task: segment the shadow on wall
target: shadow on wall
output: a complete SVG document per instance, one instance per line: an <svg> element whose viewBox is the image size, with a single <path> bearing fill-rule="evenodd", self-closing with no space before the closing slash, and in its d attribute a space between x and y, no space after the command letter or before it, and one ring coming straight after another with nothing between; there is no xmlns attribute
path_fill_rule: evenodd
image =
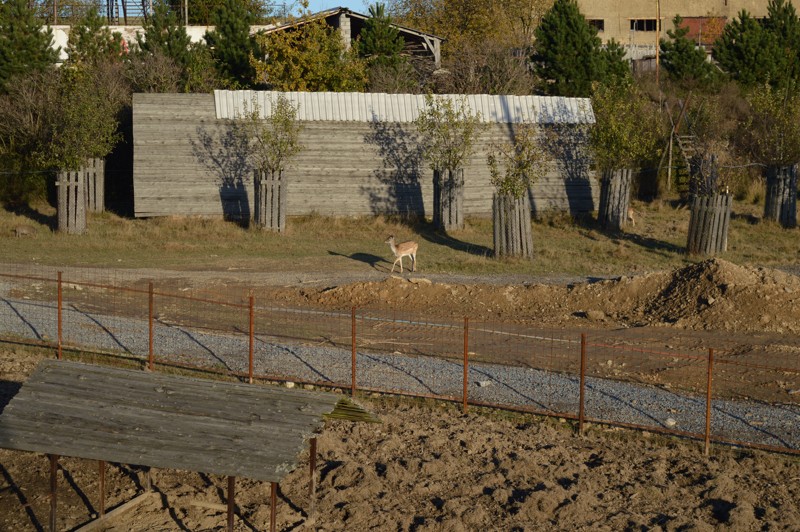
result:
<svg viewBox="0 0 800 532"><path fill-rule="evenodd" d="M573 217L595 211L597 207L594 202L590 170L592 160L588 140L589 129L584 125L557 123L551 123L543 126L545 148L551 155L555 162L558 174L563 177L569 212ZM547 210L548 206L537 206L535 199L531 197L532 210L535 216L542 211Z"/></svg>
<svg viewBox="0 0 800 532"><path fill-rule="evenodd" d="M373 120L370 125L371 132L364 137L365 143L376 146L378 155L383 159L382 168L376 169L370 178L379 184L361 186L361 192L368 195L372 214L397 214L404 218L423 217L425 212L420 181L423 161L421 148L417 140L416 134L399 124Z"/></svg>
<svg viewBox="0 0 800 532"><path fill-rule="evenodd" d="M250 204L246 182L252 175L253 170L246 156L248 146L246 137L238 132L236 125L230 121L227 125L209 130L203 126L197 127L197 139L190 139L193 154L197 161L212 172L219 187L219 193L224 219L238 222L242 227L247 227L251 218Z"/></svg>

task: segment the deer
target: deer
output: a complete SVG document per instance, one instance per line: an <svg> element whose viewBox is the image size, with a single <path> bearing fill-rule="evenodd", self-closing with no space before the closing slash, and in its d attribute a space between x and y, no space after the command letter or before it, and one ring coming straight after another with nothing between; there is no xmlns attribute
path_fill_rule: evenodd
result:
<svg viewBox="0 0 800 532"><path fill-rule="evenodd" d="M627 213L627 221L628 221L634 226L636 225L634 216L635 212L633 208L629 206Z"/></svg>
<svg viewBox="0 0 800 532"><path fill-rule="evenodd" d="M408 241L397 244L394 235L390 235L385 241L389 246L396 259L393 264L391 272L393 273L394 269L398 262L400 263L401 273L403 273L403 257L409 256L411 260L411 272L415 271L416 267L416 255L418 247L417 243L412 241Z"/></svg>

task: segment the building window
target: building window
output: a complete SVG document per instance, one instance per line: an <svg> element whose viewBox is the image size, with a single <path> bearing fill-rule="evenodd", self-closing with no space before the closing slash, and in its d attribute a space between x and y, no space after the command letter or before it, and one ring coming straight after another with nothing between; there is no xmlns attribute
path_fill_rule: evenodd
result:
<svg viewBox="0 0 800 532"><path fill-rule="evenodd" d="M590 19L586 21L588 22L588 24L593 27L599 32L604 32L604 19Z"/></svg>
<svg viewBox="0 0 800 532"><path fill-rule="evenodd" d="M657 23L656 19L630 19L630 31L636 31L655 32L657 28Z"/></svg>

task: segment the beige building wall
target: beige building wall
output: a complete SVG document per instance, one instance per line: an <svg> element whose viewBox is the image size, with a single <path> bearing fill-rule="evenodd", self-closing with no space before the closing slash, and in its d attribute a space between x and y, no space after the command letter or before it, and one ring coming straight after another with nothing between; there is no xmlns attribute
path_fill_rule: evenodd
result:
<svg viewBox="0 0 800 532"><path fill-rule="evenodd" d="M726 17L728 21L735 19L741 10L745 8L753 17L766 17L768 0L592 0L577 0L582 13L589 22L598 27L598 36L605 42L613 38L621 44L638 48L643 52L648 49L654 50L657 42L656 20L660 11L661 28L660 35L665 38L667 30L672 29L672 20L676 14L685 18L692 17Z"/></svg>

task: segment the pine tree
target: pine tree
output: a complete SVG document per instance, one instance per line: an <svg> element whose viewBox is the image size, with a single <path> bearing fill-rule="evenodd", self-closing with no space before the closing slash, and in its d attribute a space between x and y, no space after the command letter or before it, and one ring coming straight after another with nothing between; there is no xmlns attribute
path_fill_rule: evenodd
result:
<svg viewBox="0 0 800 532"><path fill-rule="evenodd" d="M661 52L660 62L669 77L687 87L706 86L714 80L715 76L714 67L707 61L706 52L702 47L698 47L693 41L686 37L689 31L689 26L681 27L683 19L677 14L673 20L674 29L666 31L669 39L661 39L659 47Z"/></svg>
<svg viewBox="0 0 800 532"><path fill-rule="evenodd" d="M749 86L774 81L783 78L781 51L774 33L767 30L745 10L741 10L739 17L726 25L720 38L715 42L713 50L713 57L724 71L744 86Z"/></svg>
<svg viewBox="0 0 800 532"><path fill-rule="evenodd" d="M96 10L90 9L85 16L70 30L70 37L67 49L68 61L73 64L94 64L102 60L121 60L127 49L127 44L119 32L111 32L105 24L104 20L99 16Z"/></svg>
<svg viewBox="0 0 800 532"><path fill-rule="evenodd" d="M597 30L589 25L580 11L576 0L555 0L553 6L543 17L535 33L534 51L531 58L534 65L534 71L542 81L542 91L547 94L565 96L588 96L591 92L592 82L602 80L606 74L620 71L619 63L623 61L614 45L608 52L601 52L601 41L597 36Z"/></svg>
<svg viewBox="0 0 800 532"><path fill-rule="evenodd" d="M800 80L800 21L793 4L784 0L770 0L768 7L768 16L763 22L764 30L773 34L779 50L777 54L780 62L779 72L783 74L782 80L775 80L782 86L786 80Z"/></svg>
<svg viewBox="0 0 800 532"><path fill-rule="evenodd" d="M255 70L250 62L250 54L256 55L257 49L255 41L250 35L250 27L255 18L242 0L226 0L213 14L214 31L206 33L205 38L206 42L211 49L212 56L217 63L221 76L229 81L232 86L243 88L251 86L255 77Z"/></svg>
<svg viewBox="0 0 800 532"><path fill-rule="evenodd" d="M391 18L385 14L385 4L377 3L369 7L370 16L365 22L364 28L361 32L358 47L359 55L367 60L369 65L394 66L403 61L401 54L405 46L405 42L397 29L392 24Z"/></svg>
<svg viewBox="0 0 800 532"><path fill-rule="evenodd" d="M144 35L137 33L137 43L141 53L151 55L157 50L174 61L184 70L191 60L189 50L191 42L184 26L180 25L176 14L169 6L166 0L156 0L153 4L154 11L143 26Z"/></svg>
<svg viewBox="0 0 800 532"><path fill-rule="evenodd" d="M596 80L604 84L613 84L624 83L631 79L631 72L629 64L625 58L626 52L624 47L612 38L606 45L599 50L599 68Z"/></svg>
<svg viewBox="0 0 800 532"><path fill-rule="evenodd" d="M46 31L41 31L41 22L36 19L34 10L30 9L26 0L8 0L0 3L0 56L0 93L7 93L7 83L15 76L38 70L44 70L54 65L58 59L59 50L49 47L53 39L52 29L48 27Z"/></svg>

